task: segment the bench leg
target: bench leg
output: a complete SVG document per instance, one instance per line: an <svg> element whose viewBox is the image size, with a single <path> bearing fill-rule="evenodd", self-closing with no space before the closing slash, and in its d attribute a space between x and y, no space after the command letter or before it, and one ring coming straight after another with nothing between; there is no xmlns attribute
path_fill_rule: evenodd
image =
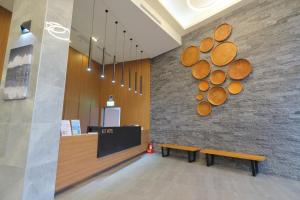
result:
<svg viewBox="0 0 300 200"><path fill-rule="evenodd" d="M255 161L251 161L251 165L252 175L253 176L255 177L257 172L256 165Z"/></svg>
<svg viewBox="0 0 300 200"><path fill-rule="evenodd" d="M208 167L213 165L214 163L214 155L206 154L205 153L206 158L206 162Z"/></svg>
<svg viewBox="0 0 300 200"><path fill-rule="evenodd" d="M257 175L259 173L258 162L259 161L255 161L255 165L256 173Z"/></svg>
<svg viewBox="0 0 300 200"><path fill-rule="evenodd" d="M162 157L166 157L169 156L170 150L169 148L166 148L167 153L165 155L164 151L164 147L161 147Z"/></svg>
<svg viewBox="0 0 300 200"><path fill-rule="evenodd" d="M211 155L211 161L210 165L214 165L214 155Z"/></svg>
<svg viewBox="0 0 300 200"><path fill-rule="evenodd" d="M188 151L188 161L191 162L195 162L196 158L196 152L192 152Z"/></svg>

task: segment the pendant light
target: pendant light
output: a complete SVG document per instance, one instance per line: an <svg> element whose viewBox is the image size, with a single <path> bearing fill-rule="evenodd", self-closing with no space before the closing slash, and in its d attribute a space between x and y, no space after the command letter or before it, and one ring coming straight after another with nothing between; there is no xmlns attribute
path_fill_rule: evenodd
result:
<svg viewBox="0 0 300 200"><path fill-rule="evenodd" d="M89 72L92 71L92 56L93 40L93 34L94 18L95 4L95 0L93 2L92 20L92 22L91 33L89 39L89 46L88 61L88 65L86 70Z"/></svg>
<svg viewBox="0 0 300 200"><path fill-rule="evenodd" d="M128 72L129 70L129 75L128 79L129 77L128 82L128 89L130 92L132 88L131 87L131 68L130 67L131 63L129 63ZM129 59L131 59L132 48L132 44L133 38L130 38L130 44L129 55Z"/></svg>
<svg viewBox="0 0 300 200"><path fill-rule="evenodd" d="M112 80L113 85L116 81L115 82L116 70L116 55L117 45L117 41L118 25L118 21L115 21L116 26L115 29L115 36L114 38L115 42L114 40L115 44L114 49L113 64L113 67Z"/></svg>
<svg viewBox="0 0 300 200"><path fill-rule="evenodd" d="M140 92L139 90L141 97L143 94L143 88L142 90L143 86L143 79L142 72L143 68L142 65L142 61L143 51L141 51L140 66L141 73L140 78Z"/></svg>
<svg viewBox="0 0 300 200"><path fill-rule="evenodd" d="M137 69L138 65L137 54L138 50L137 52L138 45L136 45L136 60L135 75L135 80L134 91L135 89L134 93L137 93Z"/></svg>
<svg viewBox="0 0 300 200"><path fill-rule="evenodd" d="M124 34L123 37L123 53L122 51L123 55L123 60L121 72L121 87L124 87L124 83L125 85L124 80L124 75L125 61L125 55L124 57L125 51L125 38L126 30L124 30L123 33Z"/></svg>
<svg viewBox="0 0 300 200"><path fill-rule="evenodd" d="M102 52L102 69L100 77L103 78L105 77L105 57L106 41L106 37L107 33L106 32L107 26L108 10L105 10L105 25L104 32L105 30L104 37L104 44Z"/></svg>

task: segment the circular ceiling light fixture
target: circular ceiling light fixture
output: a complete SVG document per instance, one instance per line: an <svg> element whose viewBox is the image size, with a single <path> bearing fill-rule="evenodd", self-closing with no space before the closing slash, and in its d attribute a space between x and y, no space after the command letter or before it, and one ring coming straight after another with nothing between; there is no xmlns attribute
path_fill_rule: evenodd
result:
<svg viewBox="0 0 300 200"><path fill-rule="evenodd" d="M203 8L206 8L211 6L218 0L186 0L187 2L188 7L195 11L202 11Z"/></svg>

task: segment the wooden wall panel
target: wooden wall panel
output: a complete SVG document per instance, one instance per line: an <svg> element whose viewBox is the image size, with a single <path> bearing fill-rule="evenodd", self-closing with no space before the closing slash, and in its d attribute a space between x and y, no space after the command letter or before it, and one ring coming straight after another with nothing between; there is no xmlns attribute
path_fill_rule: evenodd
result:
<svg viewBox="0 0 300 200"><path fill-rule="evenodd" d="M63 119L80 119L82 131L85 132L88 125L95 120L92 114L91 110L99 109L99 113L98 117L100 125L101 108L106 105L106 101L110 95L113 95L116 105L121 107L122 111L121 120L121 125L140 124L146 130L150 130L150 61L146 59L142 61L142 64L135 61L127 62L124 71L125 87L120 86L122 64L118 64L116 70L116 83L112 85L112 65L107 65L105 69L105 79L99 79L99 64L95 63L92 72L86 72L87 61L88 63L87 57L74 49L70 48L68 66L66 86ZM129 66L131 67L131 84L134 88L134 73L137 69L139 75L143 74L143 95L135 94L133 90L131 91L128 90ZM139 90L139 78L138 80L138 92Z"/></svg>
<svg viewBox="0 0 300 200"><path fill-rule="evenodd" d="M0 6L0 81L2 78L2 73L4 66L4 62L6 50L8 38L10 26L11 20L11 12Z"/></svg>

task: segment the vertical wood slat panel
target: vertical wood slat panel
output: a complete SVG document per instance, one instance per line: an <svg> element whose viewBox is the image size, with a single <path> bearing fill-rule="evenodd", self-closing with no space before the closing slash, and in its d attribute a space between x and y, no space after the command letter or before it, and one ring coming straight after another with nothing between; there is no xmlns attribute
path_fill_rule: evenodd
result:
<svg viewBox="0 0 300 200"><path fill-rule="evenodd" d="M2 72L4 68L4 63L6 50L8 39L9 32L11 20L11 16L12 16L11 12L0 6L0 81L2 78Z"/></svg>
<svg viewBox="0 0 300 200"><path fill-rule="evenodd" d="M70 48L69 55L67 78L65 94L65 98L63 118L66 119L80 119L82 131L85 132L87 127L95 119L91 119L91 109L99 109L99 114L98 116L99 120L98 124L100 124L101 107L105 106L107 100L109 95L113 95L116 105L121 107L122 111L121 120L121 125L140 124L146 130L150 130L150 62L147 58L142 61L142 68L136 61L126 62L124 71L125 87L120 87L122 65L119 63L116 68L116 83L112 85L112 65L106 65L105 74L105 79L99 79L99 64L94 62L94 69L90 72L86 72L87 61L88 63L87 57L74 49ZM128 91L128 79L129 65L131 68L132 79L131 84L134 88L134 72L138 70L138 93L139 91L139 76L142 71L143 77L143 96L134 93L134 91Z"/></svg>

